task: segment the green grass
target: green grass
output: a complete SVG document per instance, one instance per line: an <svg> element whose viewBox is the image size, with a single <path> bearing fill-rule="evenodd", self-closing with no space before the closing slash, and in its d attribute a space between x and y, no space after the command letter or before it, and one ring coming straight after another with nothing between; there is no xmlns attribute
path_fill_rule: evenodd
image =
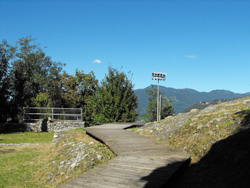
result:
<svg viewBox="0 0 250 188"><path fill-rule="evenodd" d="M18 133L4 134L0 134L0 144L4 143L9 144L14 143L12 144L29 143L49 143L52 141L54 133L46 133L48 132L43 133L25 132L23 133Z"/></svg>
<svg viewBox="0 0 250 188"><path fill-rule="evenodd" d="M40 170L49 160L49 156L52 149L51 145L47 144L36 146L6 146L0 148L0 177L1 181L0 182L0 187L43 187L38 185L40 184L34 181L34 173Z"/></svg>
<svg viewBox="0 0 250 188"><path fill-rule="evenodd" d="M77 129L65 133L63 138L56 143L52 143L53 133L32 133L28 132L24 133L0 134L1 143L45 143L38 145L14 145L8 146L0 145L0 188L14 188L39 187L43 188L46 187L53 188L59 185L69 179L76 177L89 169L107 161L114 157L114 154L103 144L90 137L81 129ZM74 156L71 156L71 147L65 144L73 142L76 143L82 142L88 145L85 152L89 154L75 170L69 174L67 174L67 169L58 170L58 167L61 161L69 161ZM51 177L48 176L53 173L55 178L54 182L50 183ZM100 161L97 158L97 154L104 156ZM88 144L93 141L93 144Z"/></svg>

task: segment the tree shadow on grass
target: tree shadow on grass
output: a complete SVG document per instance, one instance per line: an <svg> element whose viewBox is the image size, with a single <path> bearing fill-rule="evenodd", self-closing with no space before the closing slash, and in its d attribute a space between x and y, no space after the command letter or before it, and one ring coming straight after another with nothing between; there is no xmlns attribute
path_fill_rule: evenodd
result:
<svg viewBox="0 0 250 188"><path fill-rule="evenodd" d="M236 188L234 187L249 188L250 186L250 122L250 111L242 111L236 115L243 117L243 119L241 122L241 128L239 132L229 137L214 144L208 153L197 163L192 165L188 168L172 177L163 187L180 188L199 188L208 188L212 187L221 188Z"/></svg>
<svg viewBox="0 0 250 188"><path fill-rule="evenodd" d="M24 132L28 129L27 128L26 124L20 123L4 123L6 124L1 124L0 127L0 133L2 134L6 134L20 132Z"/></svg>

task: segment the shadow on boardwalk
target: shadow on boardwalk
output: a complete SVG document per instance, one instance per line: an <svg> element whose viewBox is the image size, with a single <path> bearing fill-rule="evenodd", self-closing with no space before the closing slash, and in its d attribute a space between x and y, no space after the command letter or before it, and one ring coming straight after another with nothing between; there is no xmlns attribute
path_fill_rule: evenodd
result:
<svg viewBox="0 0 250 188"><path fill-rule="evenodd" d="M165 167L158 168L154 170L151 174L141 179L147 182L144 188L152 188L156 187L156 185L155 181L151 181L154 180L156 178L162 177L165 181L166 183L166 180L171 179L171 177L174 175L169 173L169 172L173 172L173 168L174 169L176 170L176 166L179 166L178 170L174 173L177 174L184 169L190 164L190 159L186 159L188 160L185 160L166 165ZM165 186L164 184L159 184L158 186L160 187Z"/></svg>

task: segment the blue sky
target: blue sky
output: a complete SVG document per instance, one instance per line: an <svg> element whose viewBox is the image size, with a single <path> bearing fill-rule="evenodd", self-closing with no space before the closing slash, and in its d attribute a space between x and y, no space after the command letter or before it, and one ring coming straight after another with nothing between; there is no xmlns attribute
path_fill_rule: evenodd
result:
<svg viewBox="0 0 250 188"><path fill-rule="evenodd" d="M151 72L167 72L167 80L159 85L176 88L190 88L200 91L210 91L216 89L224 89L239 93L250 92L250 0L244 0L123 0L20 0L0 0L0 40L7 39L8 43L13 43L22 37L32 35L43 46L47 46L46 52L54 61L66 63L65 71L73 74L77 68L87 73L93 70L100 81L108 71L108 65L128 73L130 70L133 74L132 79L135 89L144 88L152 84L158 84L151 79Z"/></svg>

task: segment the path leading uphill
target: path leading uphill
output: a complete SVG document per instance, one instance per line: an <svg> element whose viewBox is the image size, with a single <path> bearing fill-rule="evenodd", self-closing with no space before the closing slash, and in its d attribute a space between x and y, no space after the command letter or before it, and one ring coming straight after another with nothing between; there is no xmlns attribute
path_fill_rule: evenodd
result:
<svg viewBox="0 0 250 188"><path fill-rule="evenodd" d="M102 125L85 128L86 132L97 139L105 143L105 144L118 156L108 162L86 172L76 178L69 181L58 187L63 188L67 188L71 187L78 188L82 187L91 188L142 188L140 187L149 188L156 188L161 187L172 174L185 164L188 164L189 156L186 154L178 150L172 150L165 145L161 144L156 144L153 140L124 129L134 125L132 124L105 124Z"/></svg>

